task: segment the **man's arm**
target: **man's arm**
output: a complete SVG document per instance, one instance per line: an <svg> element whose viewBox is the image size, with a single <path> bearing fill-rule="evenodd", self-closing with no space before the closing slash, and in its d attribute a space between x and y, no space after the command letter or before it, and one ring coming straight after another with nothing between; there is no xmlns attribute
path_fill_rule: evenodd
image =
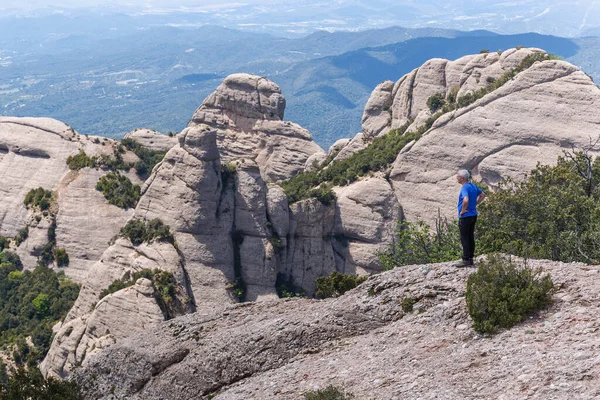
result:
<svg viewBox="0 0 600 400"><path fill-rule="evenodd" d="M481 192L477 198L477 203L475 204L479 205L486 197L485 193Z"/></svg>
<svg viewBox="0 0 600 400"><path fill-rule="evenodd" d="M461 212L460 213L461 217L465 212L466 214L467 210L469 199L466 195L463 199Z"/></svg>

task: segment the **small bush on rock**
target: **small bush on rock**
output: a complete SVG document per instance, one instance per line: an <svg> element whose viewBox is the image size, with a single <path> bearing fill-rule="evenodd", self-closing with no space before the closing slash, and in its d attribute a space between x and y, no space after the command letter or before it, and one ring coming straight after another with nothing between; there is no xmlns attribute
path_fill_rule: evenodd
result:
<svg viewBox="0 0 600 400"><path fill-rule="evenodd" d="M127 222L127 224L121 229L120 234L121 236L129 238L133 245L139 245L145 242L149 243L153 240L166 241L174 244L174 238L170 230L169 226L165 225L160 219L157 218L149 221L138 219L133 219Z"/></svg>
<svg viewBox="0 0 600 400"><path fill-rule="evenodd" d="M133 152L141 159L137 162L134 165L137 174L141 177L148 175L154 167L157 164L163 159L166 153L164 152L147 149L133 139L128 138L121 140L121 145Z"/></svg>
<svg viewBox="0 0 600 400"><path fill-rule="evenodd" d="M69 262L69 257L65 249L63 248L55 248L54 251L54 258L58 267L64 267L68 266Z"/></svg>
<svg viewBox="0 0 600 400"><path fill-rule="evenodd" d="M481 262L477 271L471 274L467 280L466 299L469 314L473 320L475 331L482 333L495 333L501 328L509 328L520 322L529 314L545 307L550 303L553 290L553 283L549 275L541 276L541 269L533 269L525 265L521 267L516 266L509 258L497 255L490 255L487 260Z"/></svg>
<svg viewBox="0 0 600 400"><path fill-rule="evenodd" d="M354 399L354 396L346 391L332 385L326 387L326 388L314 391L310 391L303 394L305 400L347 400Z"/></svg>
<svg viewBox="0 0 600 400"><path fill-rule="evenodd" d="M36 207L43 211L47 210L50 208L52 197L53 196L52 191L43 189L41 186L36 189L31 189L26 195L24 201L25 208Z"/></svg>
<svg viewBox="0 0 600 400"><path fill-rule="evenodd" d="M97 157L89 157L82 149L78 154L74 156L69 156L66 161L67 164L70 170L79 170L83 168L88 167L92 168L96 165Z"/></svg>
<svg viewBox="0 0 600 400"><path fill-rule="evenodd" d="M349 274L342 274L337 272L333 272L328 276L316 278L317 289L315 296L319 298L337 297L356 287L368 279L366 276L361 277Z"/></svg>
<svg viewBox="0 0 600 400"><path fill-rule="evenodd" d="M109 203L121 208L126 209L135 207L140 198L141 189L139 185L134 185L127 177L115 172L111 172L106 175L102 176L96 185L96 189L102 192Z"/></svg>

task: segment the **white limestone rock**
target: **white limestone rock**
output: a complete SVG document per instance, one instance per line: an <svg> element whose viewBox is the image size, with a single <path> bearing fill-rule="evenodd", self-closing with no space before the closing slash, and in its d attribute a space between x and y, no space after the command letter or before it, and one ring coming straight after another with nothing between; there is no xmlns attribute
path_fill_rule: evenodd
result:
<svg viewBox="0 0 600 400"><path fill-rule="evenodd" d="M270 182L286 179L303 170L309 157L317 153L324 153L320 147L312 141L312 137L308 131L294 123L283 121L283 115L285 107L285 100L278 86L265 78L247 74L236 74L228 76L214 93L210 95L196 111L189 126L205 124L217 131L219 148L224 164L243 158L253 159L258 165L264 180Z"/></svg>
<svg viewBox="0 0 600 400"><path fill-rule="evenodd" d="M518 74L516 78L469 106L458 110L438 120L432 129L407 151L400 154L396 160L391 175L394 190L409 220L423 219L431 223L440 209L443 216L454 218L456 198L458 190L455 180L456 171L462 167L472 170L475 178L495 186L501 178L509 177L518 179L535 167L537 163L553 164L563 151L588 146L591 138L598 137L600 118L596 113L585 112L591 107L600 103L600 89L582 72L577 67L562 61L551 60L536 63L528 69Z"/></svg>
<svg viewBox="0 0 600 400"><path fill-rule="evenodd" d="M362 133L369 139L373 138L385 132L386 128L391 125L392 113L391 108L393 100L392 94L394 86L394 82L390 81L384 81L375 88L366 104L362 118Z"/></svg>

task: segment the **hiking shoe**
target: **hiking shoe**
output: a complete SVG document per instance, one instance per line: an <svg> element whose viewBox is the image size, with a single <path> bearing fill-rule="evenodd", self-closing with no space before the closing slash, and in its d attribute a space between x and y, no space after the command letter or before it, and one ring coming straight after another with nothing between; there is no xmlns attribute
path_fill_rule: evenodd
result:
<svg viewBox="0 0 600 400"><path fill-rule="evenodd" d="M462 260L454 265L455 267L460 268L465 267L469 267L474 266L473 260L471 259L467 259L469 260Z"/></svg>

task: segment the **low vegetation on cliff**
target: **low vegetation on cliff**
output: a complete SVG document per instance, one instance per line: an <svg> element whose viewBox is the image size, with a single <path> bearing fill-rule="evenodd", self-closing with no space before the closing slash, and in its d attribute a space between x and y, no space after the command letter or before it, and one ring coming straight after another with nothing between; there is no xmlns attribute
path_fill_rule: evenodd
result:
<svg viewBox="0 0 600 400"><path fill-rule="evenodd" d="M120 235L129 239L133 245L139 245L145 242L148 243L154 240L165 241L172 243L174 243L174 238L170 230L169 226L165 225L160 219L157 218L149 221L138 219L133 219L127 222L127 224L120 230Z"/></svg>
<svg viewBox="0 0 600 400"><path fill-rule="evenodd" d="M137 174L143 179L147 177L157 163L159 163L164 157L165 153L159 151L147 149L133 139L123 139L119 145L115 147L112 155L91 156L87 155L84 150L80 150L78 154L68 157L66 162L70 170L79 170L86 167L93 168L100 168L116 172L122 170L127 171L134 167ZM139 160L134 163L124 161L123 156L127 149L136 154Z"/></svg>
<svg viewBox="0 0 600 400"><path fill-rule="evenodd" d="M329 157L313 171L300 173L282 184L290 204L308 198L316 198L325 204L330 204L336 199L331 189L334 186L343 186L351 184L361 177L371 173L388 169L403 148L409 143L417 140L432 127L436 120L446 113L469 105L502 86L512 79L520 72L532 66L535 62L560 58L553 55L544 53L532 53L524 58L516 68L506 72L497 79L490 81L488 85L474 92L457 97L458 87L453 90L445 97L441 94L434 94L427 100L427 104L433 115L426 120L415 132L406 132L412 121L397 129L391 130L386 134L375 138L367 147L355 153L347 159L332 161Z"/></svg>
<svg viewBox="0 0 600 400"><path fill-rule="evenodd" d="M290 203L313 197L318 199L325 204L329 204L335 200L335 196L331 190L331 186L343 186L351 184L361 177L370 173L384 170L390 166L401 149L410 142L419 138L422 132L406 132L408 124L401 128L391 131L385 135L376 138L364 149L346 159L334 161L327 165L323 165L315 171L300 173L282 185Z"/></svg>
<svg viewBox="0 0 600 400"><path fill-rule="evenodd" d="M100 178L96 185L96 189L102 192L109 203L121 208L126 209L135 207L140 198L141 189L139 185L134 185L127 177L116 172L110 172Z"/></svg>
<svg viewBox="0 0 600 400"><path fill-rule="evenodd" d="M162 161L166 153L159 151L147 149L134 140L132 139L126 138L121 141L122 146L136 154L140 160L136 162L133 166L135 169L137 174L141 177L147 176L151 172L155 165Z"/></svg>

